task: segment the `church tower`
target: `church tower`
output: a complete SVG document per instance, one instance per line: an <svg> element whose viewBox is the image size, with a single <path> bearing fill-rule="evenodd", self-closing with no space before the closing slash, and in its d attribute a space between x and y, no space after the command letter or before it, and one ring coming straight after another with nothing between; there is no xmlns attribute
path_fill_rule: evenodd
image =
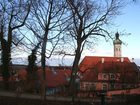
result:
<svg viewBox="0 0 140 105"><path fill-rule="evenodd" d="M115 35L116 38L115 39L113 42L114 46L114 57L121 57L121 46L122 42L119 38L119 34L118 31Z"/></svg>

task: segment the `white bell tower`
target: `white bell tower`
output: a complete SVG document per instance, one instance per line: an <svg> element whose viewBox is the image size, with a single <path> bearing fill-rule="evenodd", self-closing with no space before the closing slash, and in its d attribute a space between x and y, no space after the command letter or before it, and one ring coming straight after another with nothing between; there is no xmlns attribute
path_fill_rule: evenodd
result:
<svg viewBox="0 0 140 105"><path fill-rule="evenodd" d="M114 57L121 57L121 52L122 54L121 47L122 42L119 38L119 34L118 31L115 35L116 38L115 39L113 42L114 46Z"/></svg>

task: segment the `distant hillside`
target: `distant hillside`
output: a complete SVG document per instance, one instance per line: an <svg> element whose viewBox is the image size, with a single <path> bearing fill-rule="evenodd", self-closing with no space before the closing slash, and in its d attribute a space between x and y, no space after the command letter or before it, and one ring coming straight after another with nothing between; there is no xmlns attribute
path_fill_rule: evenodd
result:
<svg viewBox="0 0 140 105"><path fill-rule="evenodd" d="M62 60L63 59L54 58L50 58L52 59L47 59L46 62L47 65L52 66L61 66L59 65L64 66L71 66L72 65L73 59L71 58L66 58ZM13 58L12 60L13 64L17 64L26 65L28 64L27 58ZM135 58L134 61L139 67L140 65L140 58ZM131 59L130 60L131 62ZM38 64L41 62L37 61L40 62Z"/></svg>
<svg viewBox="0 0 140 105"><path fill-rule="evenodd" d="M73 59L71 58L60 59L58 58L49 58L51 59L46 59L46 65L53 66L72 66ZM28 65L28 61L27 58L12 58L12 63L14 64L27 65ZM39 64L40 66L40 61L39 60L36 62L38 66Z"/></svg>

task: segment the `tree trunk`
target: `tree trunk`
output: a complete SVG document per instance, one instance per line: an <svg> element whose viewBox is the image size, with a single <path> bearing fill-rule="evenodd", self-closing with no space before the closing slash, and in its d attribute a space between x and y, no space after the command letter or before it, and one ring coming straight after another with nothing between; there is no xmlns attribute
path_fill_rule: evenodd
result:
<svg viewBox="0 0 140 105"><path fill-rule="evenodd" d="M9 81L10 75L9 66L11 58L11 50L9 46L9 43L4 39L3 38L1 42L2 48L2 74L4 82L4 89L8 90L9 88Z"/></svg>
<svg viewBox="0 0 140 105"><path fill-rule="evenodd" d="M76 90L77 88L75 83L77 82L75 81L76 79L77 72L79 69L78 65L80 60L81 54L81 43L78 43L78 44L75 57L74 59L74 63L73 63L71 76L70 85L70 91L72 94L72 104L74 105L75 101L76 94Z"/></svg>
<svg viewBox="0 0 140 105"><path fill-rule="evenodd" d="M45 101L46 97L46 77L45 66L46 58L45 60L46 55L45 57L46 49L47 36L47 34L44 38L42 46L42 50L41 59L41 64L43 72L43 80L42 87L43 91L42 89L43 93L42 91L43 95L43 98Z"/></svg>

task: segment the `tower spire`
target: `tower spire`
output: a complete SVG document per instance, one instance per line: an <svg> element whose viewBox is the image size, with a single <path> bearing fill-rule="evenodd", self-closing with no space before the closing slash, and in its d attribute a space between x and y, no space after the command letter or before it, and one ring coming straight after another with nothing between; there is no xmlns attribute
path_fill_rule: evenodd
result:
<svg viewBox="0 0 140 105"><path fill-rule="evenodd" d="M115 40L113 41L114 47L114 57L121 57L121 46L122 42L119 38L119 33L117 31L115 35Z"/></svg>
<svg viewBox="0 0 140 105"><path fill-rule="evenodd" d="M118 32L115 34L117 40L118 38L119 40L119 33Z"/></svg>

